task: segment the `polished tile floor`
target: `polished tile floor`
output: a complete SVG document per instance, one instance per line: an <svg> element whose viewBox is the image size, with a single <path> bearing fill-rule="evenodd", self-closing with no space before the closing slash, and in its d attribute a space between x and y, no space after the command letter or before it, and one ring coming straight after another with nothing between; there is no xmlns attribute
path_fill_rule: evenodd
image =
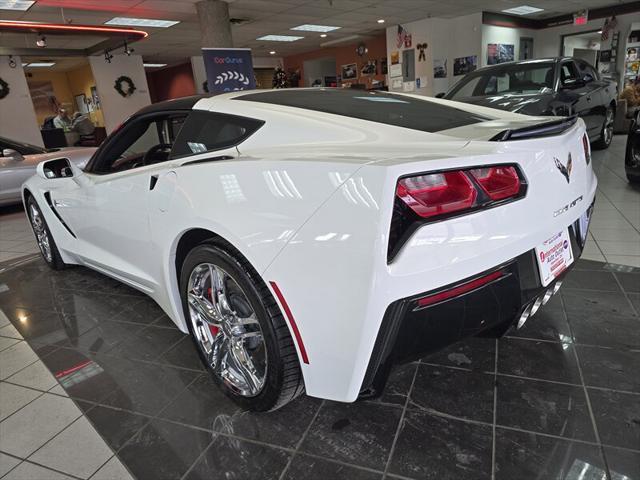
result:
<svg viewBox="0 0 640 480"><path fill-rule="evenodd" d="M640 273L632 245L640 241L638 214L640 192L629 188L620 176L620 136L609 152L594 152L600 187L589 252L570 274L560 293L521 329L498 341L476 337L396 371L382 399L349 405L303 397L275 413L255 414L242 411L224 397L202 369L189 338L180 333L151 300L121 284L81 267L53 273L38 257L24 251L0 259L0 477L36 480L75 478L108 479L321 479L493 479L640 480ZM34 244L21 213L11 210L0 217L0 241L18 251Z"/></svg>
<svg viewBox="0 0 640 480"><path fill-rule="evenodd" d="M304 397L273 414L244 413L224 397L201 368L190 339L179 332L151 300L118 283L82 267L54 273L38 258L0 272L0 308L7 319L0 328L1 396L12 399L10 404L2 400L3 417L10 413L0 424L0 463L5 471L25 457L28 468L51 468L77 478L88 478L116 452L116 458L139 479L361 479L391 478L478 479L640 479L640 269L581 259L558 295L522 328L500 340L474 338L396 371L382 399L346 405ZM83 434L91 424L107 444L85 442ZM17 466L6 478L67 478L23 475Z"/></svg>

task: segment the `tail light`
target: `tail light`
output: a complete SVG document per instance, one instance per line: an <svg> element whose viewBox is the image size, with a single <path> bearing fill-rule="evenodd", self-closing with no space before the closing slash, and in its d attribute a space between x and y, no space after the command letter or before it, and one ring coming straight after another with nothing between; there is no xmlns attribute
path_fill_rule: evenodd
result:
<svg viewBox="0 0 640 480"><path fill-rule="evenodd" d="M590 146L588 138L586 133L584 133L582 138L582 142L585 156L586 163L589 164L591 159L590 154Z"/></svg>
<svg viewBox="0 0 640 480"><path fill-rule="evenodd" d="M494 201L501 200L515 196L519 193L521 185L519 176L516 170L513 166L501 167L503 166L495 166L493 167L469 170L471 174L478 182L487 195Z"/></svg>
<svg viewBox="0 0 640 480"><path fill-rule="evenodd" d="M525 179L516 165L494 165L484 167L428 173L399 179L396 188L396 195L388 245L388 261L390 262L417 227L427 222L442 220L456 216L470 213L480 209L491 208L521 198L525 195L527 186Z"/></svg>
<svg viewBox="0 0 640 480"><path fill-rule="evenodd" d="M477 289L492 282L501 278L507 274L504 271L500 270L459 285L449 289L417 299L417 307L425 307L459 296Z"/></svg>
<svg viewBox="0 0 640 480"><path fill-rule="evenodd" d="M400 179L397 186L397 196L403 200L410 208L420 216L424 218L465 210L473 206L477 196L477 191L467 176L461 171L446 172L430 174Z"/></svg>

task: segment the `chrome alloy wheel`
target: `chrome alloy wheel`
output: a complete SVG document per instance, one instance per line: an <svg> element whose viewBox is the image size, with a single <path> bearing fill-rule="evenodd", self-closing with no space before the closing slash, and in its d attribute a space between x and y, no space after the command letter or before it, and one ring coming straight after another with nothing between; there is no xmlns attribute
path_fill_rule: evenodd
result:
<svg viewBox="0 0 640 480"><path fill-rule="evenodd" d="M603 131L604 141L606 145L609 145L612 141L614 129L614 111L610 108L607 109L605 121Z"/></svg>
<svg viewBox="0 0 640 480"><path fill-rule="evenodd" d="M258 319L247 297L238 284L225 270L214 264L203 263L196 266L191 272L188 283L187 297L190 319L197 342L214 374L236 393L246 397L254 397L260 393L265 383L267 368L267 354L265 341Z"/></svg>
<svg viewBox="0 0 640 480"><path fill-rule="evenodd" d="M34 204L29 205L30 221L37 240L38 245L43 255L47 262L51 263L53 259L49 237L44 221L40 212Z"/></svg>

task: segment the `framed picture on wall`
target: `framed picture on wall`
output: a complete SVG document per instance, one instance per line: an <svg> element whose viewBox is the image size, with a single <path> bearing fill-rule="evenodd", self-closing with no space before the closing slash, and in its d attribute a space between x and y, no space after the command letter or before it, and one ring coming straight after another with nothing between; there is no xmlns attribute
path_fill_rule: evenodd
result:
<svg viewBox="0 0 640 480"><path fill-rule="evenodd" d="M477 57L475 54L474 56L460 57L454 59L454 63L453 72L454 76L465 75L476 70L477 66Z"/></svg>
<svg viewBox="0 0 640 480"><path fill-rule="evenodd" d="M377 74L377 60L373 59L375 60L370 60L365 63L362 67L360 73L361 76L372 76Z"/></svg>
<svg viewBox="0 0 640 480"><path fill-rule="evenodd" d="M343 81L357 79L358 75L357 65L356 63L352 63L350 64L342 65L341 71L342 73L342 79Z"/></svg>
<svg viewBox="0 0 640 480"><path fill-rule="evenodd" d="M514 59L514 44L507 44L491 43L487 45L487 65L493 65L513 61Z"/></svg>
<svg viewBox="0 0 640 480"><path fill-rule="evenodd" d="M447 76L447 60L445 59L435 59L433 60L434 70L434 78L446 78Z"/></svg>

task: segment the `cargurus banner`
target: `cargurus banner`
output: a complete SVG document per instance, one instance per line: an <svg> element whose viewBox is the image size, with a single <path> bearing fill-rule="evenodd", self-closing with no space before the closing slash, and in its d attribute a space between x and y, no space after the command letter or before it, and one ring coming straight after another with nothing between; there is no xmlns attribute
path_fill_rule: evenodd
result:
<svg viewBox="0 0 640 480"><path fill-rule="evenodd" d="M251 50L242 48L202 48L203 56L207 77L207 83L209 92L214 93L218 93L241 90L255 89L255 80L253 68Z"/></svg>

